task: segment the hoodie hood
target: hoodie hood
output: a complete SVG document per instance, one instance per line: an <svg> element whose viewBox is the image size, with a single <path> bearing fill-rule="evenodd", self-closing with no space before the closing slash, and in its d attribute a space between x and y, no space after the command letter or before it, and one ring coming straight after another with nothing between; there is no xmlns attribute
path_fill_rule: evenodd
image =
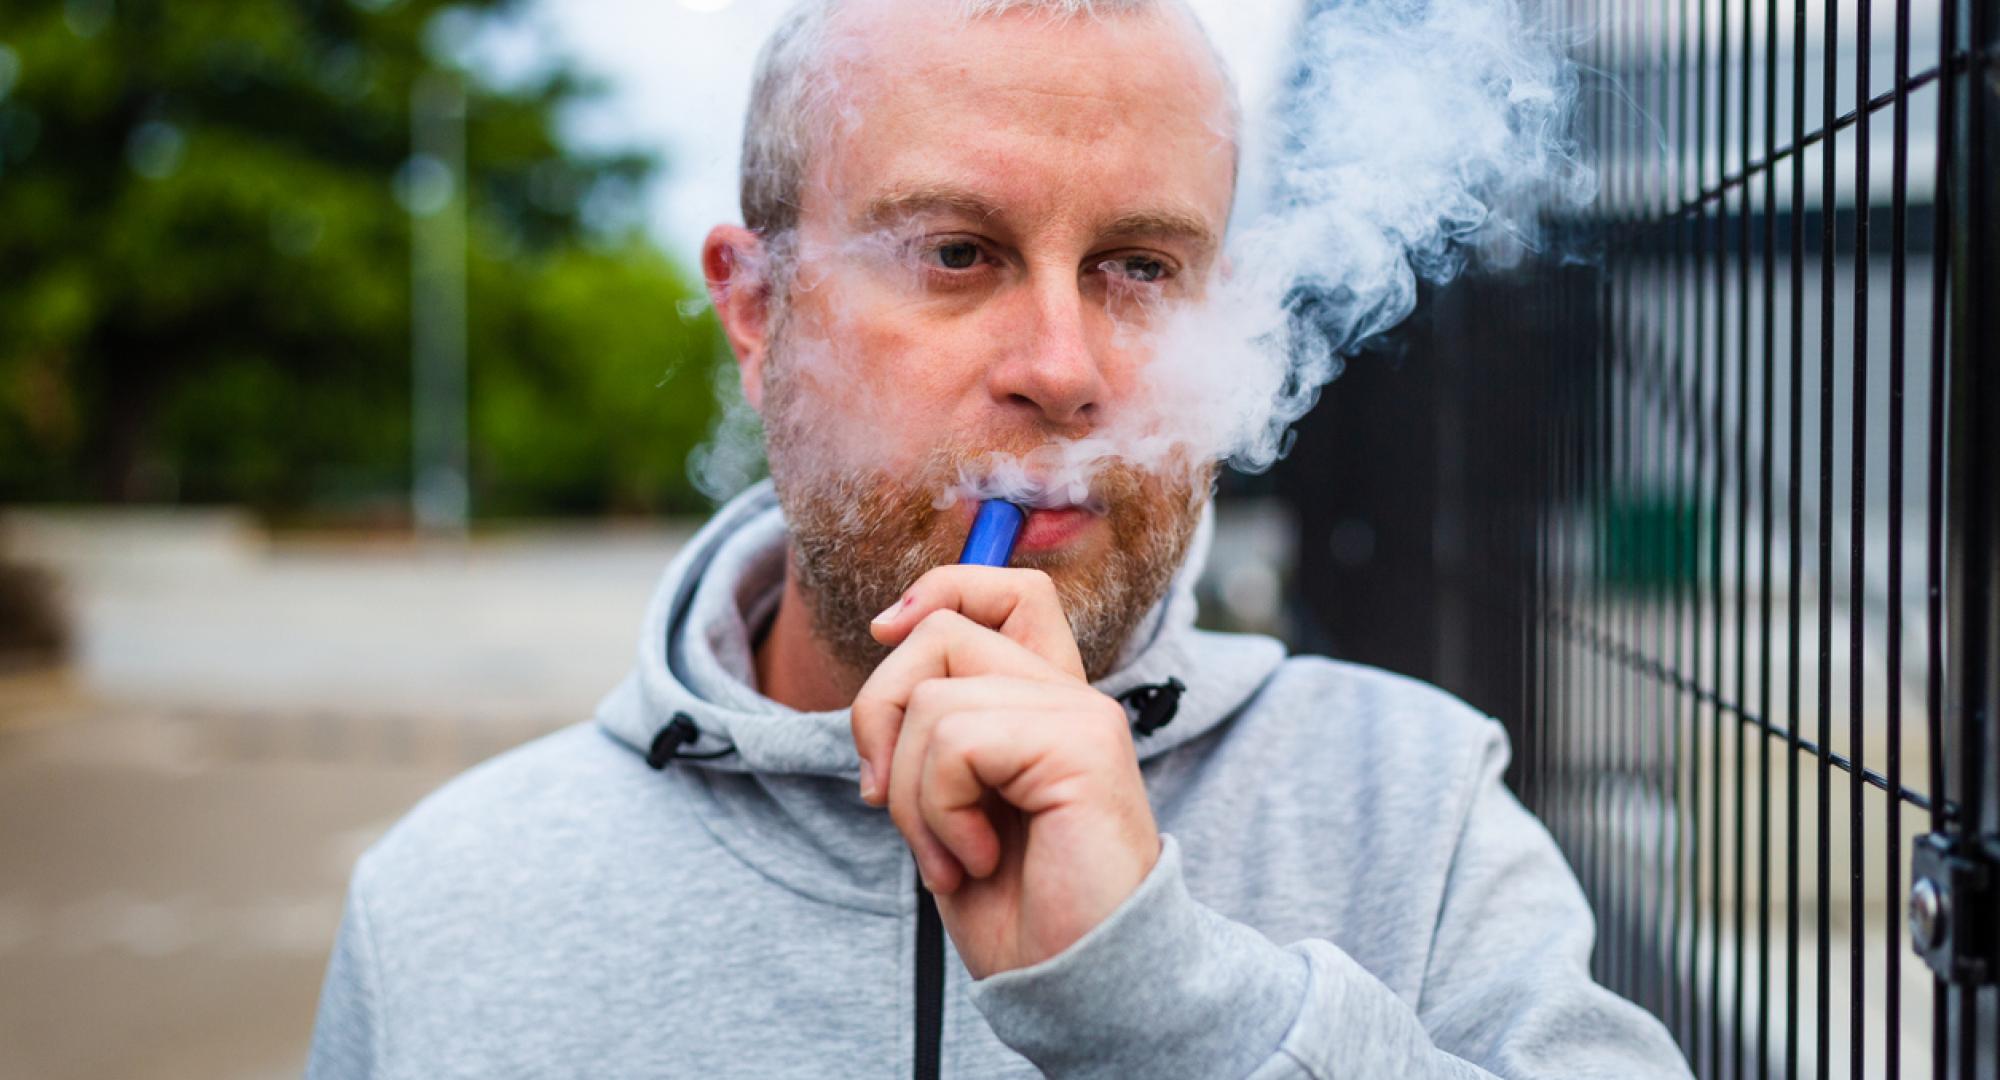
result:
<svg viewBox="0 0 2000 1080"><path fill-rule="evenodd" d="M706 769L858 779L858 763L847 710L803 712L778 704L757 692L753 656L754 635L771 619L782 592L787 532L774 490L768 479L733 499L684 547L667 569L643 620L635 669L600 705L596 718L606 731L643 756L679 717L699 734L678 747L678 759ZM1187 556L1164 598L1140 624L1112 672L1093 685L1113 697L1176 679L1185 687L1171 722L1134 738L1142 761L1199 736L1242 707L1285 658L1282 644L1263 636L1209 633L1195 629L1195 584L1213 536L1213 508L1205 511Z"/></svg>

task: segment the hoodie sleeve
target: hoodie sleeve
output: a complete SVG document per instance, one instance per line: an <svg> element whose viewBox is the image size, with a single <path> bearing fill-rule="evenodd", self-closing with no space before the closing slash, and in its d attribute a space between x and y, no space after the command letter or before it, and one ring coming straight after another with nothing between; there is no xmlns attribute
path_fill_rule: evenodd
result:
<svg viewBox="0 0 2000 1080"><path fill-rule="evenodd" d="M305 1075L308 1080L363 1080L380 1075L377 1066L381 1035L377 971L366 909L358 872L349 891L347 906L325 976Z"/></svg>
<svg viewBox="0 0 2000 1080"><path fill-rule="evenodd" d="M1285 947L1195 901L1185 886L1178 844L1169 835L1153 872L1117 911L1068 949L1040 964L975 982L971 998L1000 1038L1052 1077L1124 1076L1297 1078L1408 1077L1554 1077L1685 1078L1686 1065L1665 1030L1651 1015L1590 981L1587 965L1594 934L1592 915L1554 841L1501 784L1507 746L1497 724L1492 724L1447 882L1422 992L1415 1008L1331 942L1311 938Z"/></svg>

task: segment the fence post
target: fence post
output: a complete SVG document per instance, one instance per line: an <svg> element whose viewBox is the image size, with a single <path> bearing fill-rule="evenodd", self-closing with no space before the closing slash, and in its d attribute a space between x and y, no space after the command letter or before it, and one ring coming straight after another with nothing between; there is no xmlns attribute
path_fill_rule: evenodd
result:
<svg viewBox="0 0 2000 1080"><path fill-rule="evenodd" d="M2000 1056L2000 894L2000 674L2000 430L2000 371L1993 366L2000 339L2000 0L1956 0L1944 31L1958 46L1958 61L1944 70L1950 165L1943 182L1949 229L1951 291L1948 539L1946 708L1939 752L1946 764L1944 797L1952 808L1941 831L1923 838L1914 853L1911 910L1912 940L1943 981L1949 1055L1939 1074L1964 1078L1992 1075Z"/></svg>

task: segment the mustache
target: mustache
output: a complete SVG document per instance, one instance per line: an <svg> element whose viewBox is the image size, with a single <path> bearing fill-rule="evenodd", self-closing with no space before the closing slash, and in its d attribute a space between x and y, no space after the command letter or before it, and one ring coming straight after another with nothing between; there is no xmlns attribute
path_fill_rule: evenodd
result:
<svg viewBox="0 0 2000 1080"><path fill-rule="evenodd" d="M1117 457L1087 439L1042 439L1033 442L963 443L939 447L918 468L900 479L899 486L927 489L933 493L932 508L943 512L963 501L980 502L999 498L1029 509L1077 508L1104 516L1119 506L1154 497L1172 487L1173 475L1152 472Z"/></svg>

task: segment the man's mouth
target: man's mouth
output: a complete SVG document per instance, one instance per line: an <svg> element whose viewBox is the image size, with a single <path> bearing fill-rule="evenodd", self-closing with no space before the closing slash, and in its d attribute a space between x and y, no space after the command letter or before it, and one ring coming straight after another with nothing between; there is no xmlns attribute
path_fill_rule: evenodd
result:
<svg viewBox="0 0 2000 1080"><path fill-rule="evenodd" d="M978 472L961 471L959 483L947 494L947 503L958 503L965 527L970 529L982 503L999 498L1026 512L1014 548L1023 553L1050 551L1075 542L1109 514L1109 501L1087 479L1066 477L1060 469L1053 475L1015 458L1003 457L998 463Z"/></svg>
<svg viewBox="0 0 2000 1080"><path fill-rule="evenodd" d="M1051 492L1007 500L1027 513L1013 548L1019 552L1045 552L1071 542L1095 526L1107 510L1093 504L1075 504ZM981 501L963 497L956 505L966 528L972 528L972 518L978 515Z"/></svg>
<svg viewBox="0 0 2000 1080"><path fill-rule="evenodd" d="M1038 507L1030 510L1018 542L1017 551L1043 551L1058 548L1074 539L1093 526L1103 516L1085 508L1076 506Z"/></svg>

